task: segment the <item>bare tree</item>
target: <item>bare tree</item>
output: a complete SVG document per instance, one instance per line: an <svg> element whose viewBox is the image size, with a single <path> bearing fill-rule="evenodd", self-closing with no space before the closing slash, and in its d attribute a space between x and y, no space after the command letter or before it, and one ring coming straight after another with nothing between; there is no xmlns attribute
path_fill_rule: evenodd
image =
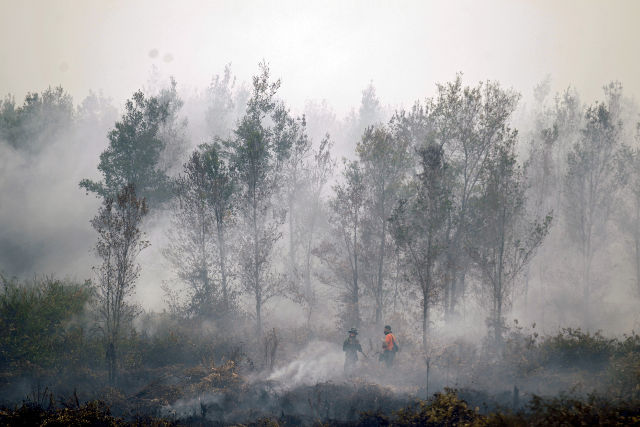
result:
<svg viewBox="0 0 640 427"><path fill-rule="evenodd" d="M97 255L102 259L102 265L95 269L97 276L97 288L98 314L102 329L104 331L110 383L114 384L117 377L117 362L118 346L123 326L136 315L136 307L126 300L133 292L141 268L136 262L137 255L149 245L139 227L143 218L148 212L145 199L137 199L133 184L128 184L118 193L116 198L106 197L96 217L91 220L91 224L98 233L98 242L95 247Z"/></svg>

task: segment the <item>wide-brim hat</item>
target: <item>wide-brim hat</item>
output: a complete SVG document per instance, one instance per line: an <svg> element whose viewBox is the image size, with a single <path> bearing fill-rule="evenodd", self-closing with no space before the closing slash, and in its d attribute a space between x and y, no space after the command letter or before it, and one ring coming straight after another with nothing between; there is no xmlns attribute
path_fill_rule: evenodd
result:
<svg viewBox="0 0 640 427"><path fill-rule="evenodd" d="M356 328L352 328L347 332L351 334L352 333L356 335L358 334L358 330Z"/></svg>

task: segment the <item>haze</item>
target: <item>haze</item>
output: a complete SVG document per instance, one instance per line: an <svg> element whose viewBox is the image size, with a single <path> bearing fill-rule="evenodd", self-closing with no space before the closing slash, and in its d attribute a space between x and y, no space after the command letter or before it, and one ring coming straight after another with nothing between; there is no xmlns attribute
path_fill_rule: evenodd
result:
<svg viewBox="0 0 640 427"><path fill-rule="evenodd" d="M362 88L372 80L383 103L395 106L411 104L418 93L426 97L434 92L434 82L450 81L460 70L468 82L493 79L524 94L526 100L535 84L548 75L552 76L552 93L573 84L587 103L597 98L604 83L616 79L624 82L627 95L640 92L640 59L637 54L640 28L636 25L640 4L633 1L510 1L384 2L380 1L280 2L192 1L186 2L128 1L5 1L0 2L0 94L12 93L21 100L28 91L39 91L50 85L61 85L79 101L91 90L101 90L121 105L128 96L143 85L153 64L164 74L173 75L183 87L203 87L229 62L238 78L247 82L261 59L269 61L274 75L283 78L282 96L293 109L301 109L307 99L326 99L339 115L358 105Z"/></svg>

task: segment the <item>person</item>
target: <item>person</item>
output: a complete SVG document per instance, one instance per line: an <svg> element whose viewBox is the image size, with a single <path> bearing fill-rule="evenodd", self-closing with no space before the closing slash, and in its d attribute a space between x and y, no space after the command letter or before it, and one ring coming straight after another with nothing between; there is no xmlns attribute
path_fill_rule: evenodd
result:
<svg viewBox="0 0 640 427"><path fill-rule="evenodd" d="M396 339L391 330L391 326L387 324L384 328L385 337L382 343L382 347L383 351L381 355L381 360L384 361L387 368L391 368L395 357L395 353L398 351L399 347Z"/></svg>
<svg viewBox="0 0 640 427"><path fill-rule="evenodd" d="M348 373L352 372L357 362L358 358L357 352L359 351L364 355L361 345L357 338L358 333L357 329L352 327L348 332L349 335L343 344L343 351L345 352L345 356L344 371Z"/></svg>

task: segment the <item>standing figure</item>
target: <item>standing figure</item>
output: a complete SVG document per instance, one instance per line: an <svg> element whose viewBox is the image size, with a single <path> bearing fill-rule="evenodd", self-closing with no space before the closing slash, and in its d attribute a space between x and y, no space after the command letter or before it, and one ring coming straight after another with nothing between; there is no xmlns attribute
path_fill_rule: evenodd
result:
<svg viewBox="0 0 640 427"><path fill-rule="evenodd" d="M358 351L364 354L361 345L358 340L357 337L358 332L356 328L352 328L348 331L349 335L343 344L343 350L345 353L345 358L344 369L345 373L351 373L355 368L358 357L357 353Z"/></svg>
<svg viewBox="0 0 640 427"><path fill-rule="evenodd" d="M397 344L397 340L391 331L391 326L387 324L384 328L385 337L382 343L382 349L381 360L384 361L387 368L391 368L395 357L395 353L399 350L399 345Z"/></svg>

